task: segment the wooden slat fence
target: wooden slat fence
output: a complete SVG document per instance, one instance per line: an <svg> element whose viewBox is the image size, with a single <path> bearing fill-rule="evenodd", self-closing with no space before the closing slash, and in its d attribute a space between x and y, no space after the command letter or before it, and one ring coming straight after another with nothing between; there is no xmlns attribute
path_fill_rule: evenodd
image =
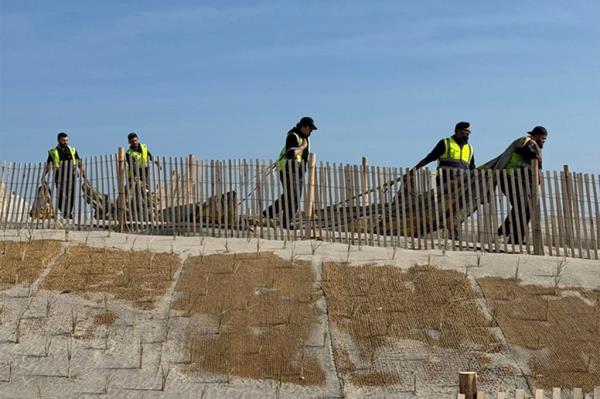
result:
<svg viewBox="0 0 600 399"><path fill-rule="evenodd" d="M432 172L426 169L416 171L392 167L370 166L366 158L354 165L317 161L313 153L306 166L290 162L282 175L275 170L273 161L237 159L227 160L198 160L193 157L157 157L158 165L129 167L122 148L117 154L85 158L78 166L65 161L58 170L52 169L44 176L45 164L0 162L0 226L4 229L45 229L104 230L163 235L193 235L291 240L311 239L352 244L403 248L543 254L555 256L599 259L600 235L599 175L570 171L566 165L561 171L538 171L536 167L514 171L490 170ZM507 239L513 228L524 240ZM284 218L281 206L298 210ZM272 204L275 212L267 212Z"/></svg>

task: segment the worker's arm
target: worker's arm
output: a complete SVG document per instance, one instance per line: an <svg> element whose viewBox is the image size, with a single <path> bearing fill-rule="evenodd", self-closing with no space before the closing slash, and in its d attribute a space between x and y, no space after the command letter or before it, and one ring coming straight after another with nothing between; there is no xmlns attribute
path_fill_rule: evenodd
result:
<svg viewBox="0 0 600 399"><path fill-rule="evenodd" d="M160 170L161 168L160 164L159 159L154 157L151 153L152 152L148 151L148 159L155 164L158 169Z"/></svg>
<svg viewBox="0 0 600 399"><path fill-rule="evenodd" d="M81 176L81 177L86 178L85 167L77 151L75 153L75 158L77 161L77 166L80 172Z"/></svg>
<svg viewBox="0 0 600 399"><path fill-rule="evenodd" d="M41 177L43 180L48 173L50 169L53 162L53 160L50 154L49 154L47 158L46 163L44 166L44 167L43 173Z"/></svg>
<svg viewBox="0 0 600 399"><path fill-rule="evenodd" d="M51 165L50 163L46 163L44 166L44 168L42 176L41 175L42 181L48 173L50 169L50 165Z"/></svg>
<svg viewBox="0 0 600 399"><path fill-rule="evenodd" d="M433 161L437 160L441 156L444 154L445 150L445 143L443 139L437 143L437 144L431 152L424 158L415 165L414 169L418 169L428 164Z"/></svg>

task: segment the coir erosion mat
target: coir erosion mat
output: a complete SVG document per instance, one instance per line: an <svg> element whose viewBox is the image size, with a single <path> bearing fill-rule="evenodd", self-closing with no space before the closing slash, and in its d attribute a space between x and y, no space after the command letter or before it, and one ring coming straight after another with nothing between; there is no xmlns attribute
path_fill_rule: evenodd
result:
<svg viewBox="0 0 600 399"><path fill-rule="evenodd" d="M27 283L32 283L39 275L49 260L61 253L62 246L60 242L55 240L29 240L25 241L0 241L0 290L6 289L14 284Z"/></svg>
<svg viewBox="0 0 600 399"><path fill-rule="evenodd" d="M217 374L225 378L236 376L257 379L271 379L305 385L319 385L324 383L325 375L317 358L305 351L305 344L312 328L317 326L319 311L315 303L321 294L315 287L315 277L309 263L299 261L293 262L284 260L270 253L246 254L200 256L188 258L176 288L178 298L172 306L190 317L190 324L186 334L185 344L191 354L189 371Z"/></svg>
<svg viewBox="0 0 600 399"><path fill-rule="evenodd" d="M519 279L481 278L479 282L494 316L512 348L519 347L526 357L527 366L526 373L529 385L533 388L543 388L560 387L569 388L580 387L586 392L591 391L594 386L600 386L600 290L589 290L562 288L550 288L533 285L521 285Z"/></svg>
<svg viewBox="0 0 600 399"><path fill-rule="evenodd" d="M76 245L68 248L54 266L45 281L43 289L71 292L86 295L93 293L110 293L114 298L128 300L141 309L152 309L157 299L163 295L172 283L173 277L181 263L180 259L176 254L166 253L153 253L149 251L125 251Z"/></svg>
<svg viewBox="0 0 600 399"><path fill-rule="evenodd" d="M403 341L419 356L426 352L437 353L443 358L448 357L446 349L454 350L456 367L458 367L458 354L474 362L479 358L485 361L488 353L495 353L501 350L502 345L492 330L493 322L484 316L468 279L463 273L424 266L414 267L407 271L387 266L352 266L336 263L328 263L324 265L323 282L331 322L339 334L349 338L334 340L334 352L339 372L358 386L376 386L397 384L412 385L412 381L404 381L411 372L404 373L405 362L400 355L394 355L394 344ZM447 366L428 364L424 359L423 374L441 373L435 369ZM382 362L381 357L388 357Z"/></svg>

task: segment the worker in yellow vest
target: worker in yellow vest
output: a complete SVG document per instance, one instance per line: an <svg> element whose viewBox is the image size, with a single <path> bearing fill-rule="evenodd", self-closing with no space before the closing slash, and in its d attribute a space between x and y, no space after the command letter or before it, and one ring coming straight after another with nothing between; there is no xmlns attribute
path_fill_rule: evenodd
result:
<svg viewBox="0 0 600 399"><path fill-rule="evenodd" d="M263 216L267 218L272 218L276 215L280 215L282 219L282 223L284 227L290 227L290 223L293 216L298 209L302 193L303 182L310 150L310 137L313 131L317 130L314 120L310 117L302 117L295 127L288 131L285 144L281 150L274 168L278 171L280 180L284 188L282 196L263 212Z"/></svg>
<svg viewBox="0 0 600 399"><path fill-rule="evenodd" d="M76 169L79 169L81 176L85 178L85 172L83 164L75 148L69 145L69 135L63 131L57 134L57 146L52 148L48 151L48 155L42 178L46 176L51 169L54 171L53 176L56 191L57 205L62 214L63 218L69 219L72 218L72 213L75 201L75 190L77 186L76 173Z"/></svg>
<svg viewBox="0 0 600 399"><path fill-rule="evenodd" d="M418 169L434 161L438 160L437 168L468 169L475 169L475 162L473 148L468 142L471 131L469 122L457 122L455 126L454 134L450 137L440 140L429 154L415 165L414 169Z"/></svg>
<svg viewBox="0 0 600 399"><path fill-rule="evenodd" d="M456 190L455 180L460 176L455 171L462 170L471 170L475 169L475 161L473 147L468 142L471 131L469 122L462 121L455 124L454 134L450 137L440 140L429 154L415 165L414 169L419 169L431 162L437 161L437 165L438 173L436 177L436 184L440 192L448 193L449 198L455 198L453 194ZM448 226L449 238L453 240L460 239L460 233L459 228L465 215L461 210L460 204L452 203L453 217L452 225ZM463 187L459 183L457 187Z"/></svg>
<svg viewBox="0 0 600 399"><path fill-rule="evenodd" d="M511 205L511 210L509 215L498 229L498 236L507 235L509 243L520 244L524 243L531 215L527 193L522 190L526 185L539 184L533 181L530 167L532 159L537 159L540 169L542 165L542 149L547 139L548 133L546 128L542 126L536 126L525 136L519 138L511 143L507 149L498 157L482 166L507 170L515 176L505 179L500 179L499 188L508 199ZM520 178L518 173L514 173L517 169L521 169ZM522 196L525 200L520 202Z"/></svg>
<svg viewBox="0 0 600 399"><path fill-rule="evenodd" d="M155 159L148 149L146 145L140 142L138 136L135 132L130 132L128 136L129 147L126 153L126 160L128 165L128 169L127 171L129 179L139 179L139 180L147 183L149 175L149 162L154 162L160 169L160 165L158 159Z"/></svg>

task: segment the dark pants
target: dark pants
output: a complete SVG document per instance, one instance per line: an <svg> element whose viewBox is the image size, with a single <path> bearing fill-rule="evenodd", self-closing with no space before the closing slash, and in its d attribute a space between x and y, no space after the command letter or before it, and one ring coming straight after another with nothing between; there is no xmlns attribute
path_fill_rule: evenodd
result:
<svg viewBox="0 0 600 399"><path fill-rule="evenodd" d="M277 200L263 212L263 217L272 218L276 215L281 215L283 226L288 227L291 220L299 207L299 202L301 199L304 175L304 169L297 165L290 165L291 167L279 172L279 177L283 188L283 192L280 198ZM286 184L284 184L284 175L285 177Z"/></svg>
<svg viewBox="0 0 600 399"><path fill-rule="evenodd" d="M136 180L136 179L143 182L148 183L150 175L149 174L149 167L139 167L134 164L134 166L133 167L129 166L128 175L129 181Z"/></svg>
<svg viewBox="0 0 600 399"><path fill-rule="evenodd" d="M517 244L524 243L528 226L531 216L529 202L525 188L528 183L531 188L532 180L530 175L526 170L522 170L523 174L520 180L516 175L514 185L512 182L509 174L506 184L502 178L499 185L503 194L507 197L511 207L510 214L499 228L497 233L500 235L506 234L509 238L511 243ZM521 197L524 200L521 202Z"/></svg>
<svg viewBox="0 0 600 399"><path fill-rule="evenodd" d="M68 170L64 168L59 168L59 170L55 173L54 178L55 187L57 195L57 208L61 211L63 218L71 219L75 200L75 187L77 183L75 174L73 170Z"/></svg>

